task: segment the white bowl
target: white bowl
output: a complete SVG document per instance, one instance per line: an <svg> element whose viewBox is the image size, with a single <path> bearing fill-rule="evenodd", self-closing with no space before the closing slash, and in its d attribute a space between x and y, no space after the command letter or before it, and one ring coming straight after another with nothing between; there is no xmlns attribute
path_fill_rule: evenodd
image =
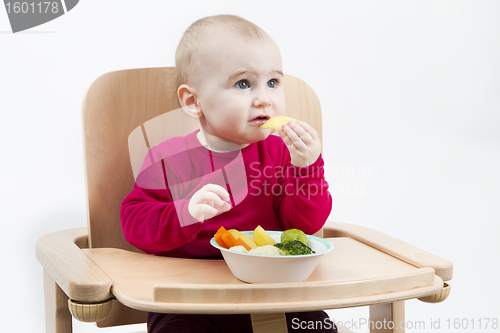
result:
<svg viewBox="0 0 500 333"><path fill-rule="evenodd" d="M221 250L223 257L234 276L242 281L250 283L269 283L300 282L306 280L313 272L323 255L329 252L333 249L333 245L329 241L313 236L307 235L308 246L317 253L306 255L272 256L244 253L229 250L219 246L214 238L210 240L211 245ZM283 231L266 231L276 242L280 242L280 237ZM244 231L243 233L253 239L253 231Z"/></svg>

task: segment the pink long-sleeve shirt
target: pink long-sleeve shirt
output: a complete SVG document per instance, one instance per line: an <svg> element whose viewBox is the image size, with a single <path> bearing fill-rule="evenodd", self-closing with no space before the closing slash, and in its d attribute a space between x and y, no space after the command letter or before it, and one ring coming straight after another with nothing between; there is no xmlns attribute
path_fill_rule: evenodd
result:
<svg viewBox="0 0 500 333"><path fill-rule="evenodd" d="M186 136L173 138L151 149L136 180L133 191L122 201L121 212L121 219L124 236L130 244L148 253L173 257L196 258L208 258L220 256L220 251L210 245L210 240L221 225L227 229L252 230L260 224L265 230L284 230L292 228L302 229L306 234L312 234L321 229L330 214L332 206L332 199L328 191L328 185L324 178L323 160L321 155L316 162L307 167L296 167L291 164L289 151L280 137L270 135L267 139L249 145L243 149L225 153L219 153L211 151L202 146L197 139L196 131ZM203 222L198 222L189 214L188 203L193 194L208 183L219 185L227 189L230 195L231 209Z"/></svg>

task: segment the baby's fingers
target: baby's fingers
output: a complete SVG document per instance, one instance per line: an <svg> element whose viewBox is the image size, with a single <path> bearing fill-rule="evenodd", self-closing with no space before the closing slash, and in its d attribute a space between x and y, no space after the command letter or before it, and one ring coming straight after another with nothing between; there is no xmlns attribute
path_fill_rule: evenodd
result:
<svg viewBox="0 0 500 333"><path fill-rule="evenodd" d="M308 135L300 126L296 125L289 125L285 124L282 128L279 133L283 140L286 145L290 147L294 147L302 151L307 147L307 142L304 138L300 136L300 133ZM294 126L294 128L291 127Z"/></svg>
<svg viewBox="0 0 500 333"><path fill-rule="evenodd" d="M222 212L225 212L230 210L231 209L231 205L227 202L222 202L224 203L220 206L218 210Z"/></svg>
<svg viewBox="0 0 500 333"><path fill-rule="evenodd" d="M212 216L218 213L218 210L212 206L211 205L202 203L195 206L194 211L194 213L197 213L197 215L202 214L212 215Z"/></svg>
<svg viewBox="0 0 500 333"><path fill-rule="evenodd" d="M195 205L190 213L195 219L201 222L202 222L213 217L214 216L218 213L218 210L208 204L198 204L196 205Z"/></svg>
<svg viewBox="0 0 500 333"><path fill-rule="evenodd" d="M211 193L215 194L225 201L229 201L231 199L227 190L221 186L216 184L208 184L204 186L203 186L202 190L206 191L207 193Z"/></svg>
<svg viewBox="0 0 500 333"><path fill-rule="evenodd" d="M230 198L227 190L220 186L215 184L207 184L197 191L189 201L188 208L189 213L197 220L201 222L211 218L220 212L228 211L231 207L228 202Z"/></svg>
<svg viewBox="0 0 500 333"><path fill-rule="evenodd" d="M306 145L310 145L314 142L319 142L319 136L316 130L307 123L299 120L296 121L289 124L290 128L299 136Z"/></svg>

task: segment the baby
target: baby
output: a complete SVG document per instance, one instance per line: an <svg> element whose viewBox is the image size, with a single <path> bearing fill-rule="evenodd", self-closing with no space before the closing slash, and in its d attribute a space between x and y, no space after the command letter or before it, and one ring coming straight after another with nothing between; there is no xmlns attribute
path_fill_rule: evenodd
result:
<svg viewBox="0 0 500 333"><path fill-rule="evenodd" d="M164 256L192 258L220 258L220 252L208 243L221 225L227 229L252 230L259 224L266 230L300 229L309 235L319 231L330 214L332 201L324 175L320 141L317 132L308 124L299 120L283 125L278 136L270 135L273 130L260 128L267 119L285 114L282 61L278 47L268 34L254 24L236 16L220 15L202 19L192 24L185 33L178 46L176 54L177 93L182 109L190 116L200 120L201 129L182 137L173 138L151 149L152 163L144 163L133 190L123 201L121 209L122 228L127 241L146 252ZM204 315L158 314L151 313L148 317L148 332L233 332L237 326L239 332L252 332L250 315ZM330 318L322 311L287 314L289 329L294 318L306 321L324 321Z"/></svg>

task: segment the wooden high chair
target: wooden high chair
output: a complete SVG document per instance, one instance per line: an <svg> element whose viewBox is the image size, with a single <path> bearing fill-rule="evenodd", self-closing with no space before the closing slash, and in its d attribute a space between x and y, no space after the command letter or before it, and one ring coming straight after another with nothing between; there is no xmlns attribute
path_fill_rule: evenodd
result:
<svg viewBox="0 0 500 333"><path fill-rule="evenodd" d="M418 298L428 302L444 301L450 288L443 281L451 280L453 267L450 262L372 229L347 224L328 222L322 232L334 245L334 250L324 257L309 279L300 283L268 284L248 284L235 279L223 260L204 260L157 257L143 253L126 242L122 232L119 214L121 201L133 189L134 175L142 162L131 164L130 153L144 156L151 147L173 136L185 135L197 129L200 123L181 112L168 112L180 108L173 83L173 68L147 68L110 72L99 77L88 89L83 102L84 148L88 206L88 227L57 232L41 237L36 243L36 256L44 269L46 332L72 332L72 315L79 320L94 322L100 327L146 322L147 311L173 313L251 313L254 332L286 332L285 312L293 312L363 306L370 306L370 319L375 322L391 321L395 324L393 330L373 325L371 332L403 332L398 323L404 322L404 300ZM321 112L318 98L309 86L298 78L285 76L285 89L287 115L308 122L322 136ZM188 272L201 272L195 276Z"/></svg>

